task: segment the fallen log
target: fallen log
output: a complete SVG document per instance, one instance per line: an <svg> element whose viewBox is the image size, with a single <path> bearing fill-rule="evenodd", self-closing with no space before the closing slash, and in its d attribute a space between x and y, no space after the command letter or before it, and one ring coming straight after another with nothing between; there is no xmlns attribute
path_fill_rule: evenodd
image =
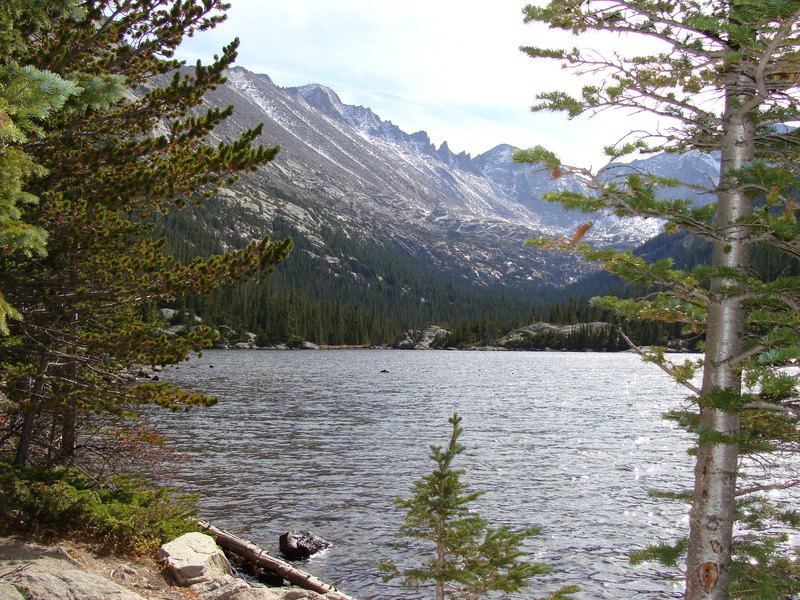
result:
<svg viewBox="0 0 800 600"><path fill-rule="evenodd" d="M293 585L325 595L331 600L356 600L332 586L325 583L316 577L297 568L284 561L269 554L264 550L251 542L240 538L228 532L203 521L197 521L202 530L212 535L220 546L256 565L266 569L278 575Z"/></svg>

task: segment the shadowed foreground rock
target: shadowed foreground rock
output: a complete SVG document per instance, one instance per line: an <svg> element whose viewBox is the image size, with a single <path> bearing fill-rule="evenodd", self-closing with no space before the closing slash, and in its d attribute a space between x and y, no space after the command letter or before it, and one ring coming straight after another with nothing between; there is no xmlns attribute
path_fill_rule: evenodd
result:
<svg viewBox="0 0 800 600"><path fill-rule="evenodd" d="M9 586L15 589L20 598L32 600L145 600L142 596L120 585L101 576L75 569L54 573L19 573L12 578ZM7 589L10 595L4 596L0 590L0 599L14 599L13 590Z"/></svg>
<svg viewBox="0 0 800 600"><path fill-rule="evenodd" d="M169 552L173 561L184 566L194 564L199 543L201 559L211 563L213 568L203 567L203 575L198 575L196 570L188 569L186 580L208 577L213 571L213 578L183 587L177 586L168 570L151 558L133 558L95 554L89 547L64 541L57 546L48 546L0 537L0 600L353 600L326 585L325 593L289 586L273 588L247 582L224 572L226 568L216 563L216 554L219 550L211 538L202 534L190 534L190 538L172 546ZM187 548L193 560L180 555L180 548ZM207 539L201 541L196 535Z"/></svg>

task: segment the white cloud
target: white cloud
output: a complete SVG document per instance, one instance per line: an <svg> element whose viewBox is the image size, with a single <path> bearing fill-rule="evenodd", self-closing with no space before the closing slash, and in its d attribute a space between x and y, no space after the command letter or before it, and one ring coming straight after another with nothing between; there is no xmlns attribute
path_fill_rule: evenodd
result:
<svg viewBox="0 0 800 600"><path fill-rule="evenodd" d="M382 0L233 0L227 21L214 31L200 34L186 43L180 56L193 61L199 58L207 60L234 36L242 39L237 64L256 72L268 74L281 87L318 82L334 89L346 103L368 106L385 120L390 120L408 132L425 129L437 145L446 140L452 150L478 154L504 142L519 146L546 145L574 163L599 165L601 147L615 141L632 126L630 119L610 112L591 120L568 121L562 114L532 114L529 110L537 92L558 89L578 89L582 83L550 61L533 61L518 50L521 45L550 45L556 36L566 47L576 43L538 25L525 25L522 20L523 0L408 0L399 3Z"/></svg>

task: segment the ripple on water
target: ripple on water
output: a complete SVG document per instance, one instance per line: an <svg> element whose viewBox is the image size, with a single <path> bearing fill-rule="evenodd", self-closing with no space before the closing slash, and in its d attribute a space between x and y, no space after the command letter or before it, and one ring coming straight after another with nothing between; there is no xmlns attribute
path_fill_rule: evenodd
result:
<svg viewBox="0 0 800 600"><path fill-rule="evenodd" d="M305 568L364 600L409 597L408 591L381 582L375 563L382 558L404 559L391 546L402 516L393 509L392 499L408 495L413 481L429 471L428 444L445 444L449 433L447 418L456 410L464 417L462 442L469 448L459 460L474 488L486 491L475 506L493 525L542 526L541 535L526 542L526 550L554 567L552 573L534 584L537 596L566 582L581 585L580 598L661 599L681 596L669 573L648 565L631 567L626 552L678 534L686 508L647 497L649 488L671 489L688 485L692 471L685 452L688 440L681 431L660 420L660 413L679 404L686 394L656 369L631 354L344 351L309 352L207 352L204 358L167 371L165 377L185 387L221 397L220 405L188 413L152 413L155 419L187 459L174 483L187 491L202 491L202 516L277 552L277 536L290 528L307 528L336 544L326 555L310 559Z"/></svg>

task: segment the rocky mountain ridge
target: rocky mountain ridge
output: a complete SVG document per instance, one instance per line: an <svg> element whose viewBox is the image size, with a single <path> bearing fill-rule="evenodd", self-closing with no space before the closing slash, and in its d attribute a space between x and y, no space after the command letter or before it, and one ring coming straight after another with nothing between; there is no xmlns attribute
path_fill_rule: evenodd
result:
<svg viewBox="0 0 800 600"><path fill-rule="evenodd" d="M264 124L261 144L282 146L275 161L221 194L225 201L246 208L256 219L250 224L229 224L240 238L250 239L266 233L277 218L290 223L295 236L304 236L314 248L306 258L327 262L331 269L336 269L336 251L328 243L333 234L395 247L398 251L421 257L441 269L482 284L536 284L565 285L587 271L570 258L523 247L527 239L570 235L587 217L541 200L544 193L558 189L586 190L586 182L576 175L554 179L547 173L511 161L512 146L502 144L476 157L451 151L446 142L436 148L425 131L408 134L365 107L345 105L332 89L316 84L287 88L277 87L267 75L258 75L238 67L228 72L228 82L209 95L209 104L220 106L234 105L235 111L220 133L223 138L260 122ZM660 224L653 220L619 220L600 218L587 237L590 242L624 248L636 246L657 233Z"/></svg>

